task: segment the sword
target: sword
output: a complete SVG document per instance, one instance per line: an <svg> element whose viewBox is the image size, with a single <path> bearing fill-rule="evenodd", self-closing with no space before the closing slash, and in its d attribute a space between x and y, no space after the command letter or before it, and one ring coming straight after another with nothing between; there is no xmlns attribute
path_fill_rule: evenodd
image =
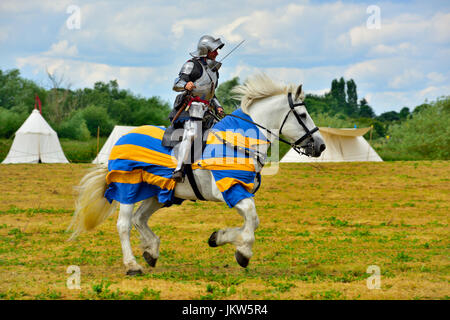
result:
<svg viewBox="0 0 450 320"><path fill-rule="evenodd" d="M245 40L245 39L238 44L228 53L218 62L215 62L214 68L213 66L211 69L213 71L217 71L220 67L222 65L222 61L226 58L242 44Z"/></svg>
<svg viewBox="0 0 450 320"><path fill-rule="evenodd" d="M174 123L186 107L189 102L190 98L192 97L190 92L186 90L182 93L184 94L183 102L178 111L172 120L171 124L173 125Z"/></svg>

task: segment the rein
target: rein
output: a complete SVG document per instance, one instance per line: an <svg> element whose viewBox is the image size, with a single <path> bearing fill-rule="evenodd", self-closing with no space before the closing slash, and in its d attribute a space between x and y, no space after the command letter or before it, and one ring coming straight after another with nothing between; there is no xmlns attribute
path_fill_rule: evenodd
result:
<svg viewBox="0 0 450 320"><path fill-rule="evenodd" d="M225 116L229 116L234 117L252 124L265 130L270 134L276 137L280 141L291 146L298 154L309 156L309 155L301 150L299 144L308 138L312 138L312 134L319 130L317 126L310 130L308 129L295 109L296 106L305 105L304 101L299 103L294 104L292 99L292 95L289 91L288 96L288 100L290 109L286 115L282 124L280 128L280 134L285 123L291 111L292 111L298 122L303 128L305 132L305 134L293 143L289 142L265 127L259 124L241 117L231 114L225 114Z"/></svg>

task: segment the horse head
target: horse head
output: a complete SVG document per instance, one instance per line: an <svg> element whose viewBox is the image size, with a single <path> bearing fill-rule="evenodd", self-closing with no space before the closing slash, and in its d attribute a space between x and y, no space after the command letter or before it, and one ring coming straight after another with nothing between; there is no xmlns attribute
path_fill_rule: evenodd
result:
<svg viewBox="0 0 450 320"><path fill-rule="evenodd" d="M287 139L279 138L281 141L289 143L297 152L314 157L319 157L326 147L323 139L318 129L310 116L304 103L304 94L302 89L302 85L285 85L274 81L264 74L257 74L247 79L245 83L236 87L232 91L239 100L240 98L242 111L246 113L256 122L271 130L279 130L280 135L283 135Z"/></svg>
<svg viewBox="0 0 450 320"><path fill-rule="evenodd" d="M283 118L280 128L279 133L287 137L296 151L313 157L319 157L326 147L318 128L314 123L307 110L304 100L305 99L301 83L296 89L294 95L293 92L288 92L286 98L286 114ZM298 149L304 150L302 152Z"/></svg>

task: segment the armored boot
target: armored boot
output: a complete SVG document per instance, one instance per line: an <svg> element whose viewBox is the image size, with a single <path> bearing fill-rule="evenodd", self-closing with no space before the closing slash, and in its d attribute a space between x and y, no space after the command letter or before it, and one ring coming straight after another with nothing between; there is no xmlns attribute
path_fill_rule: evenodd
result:
<svg viewBox="0 0 450 320"><path fill-rule="evenodd" d="M195 138L198 125L196 121L189 120L184 123L184 131L182 140L179 146L177 158L177 165L173 173L172 178L177 182L182 182L184 174L183 169L187 161L190 154L190 150L191 148L192 142Z"/></svg>
<svg viewBox="0 0 450 320"><path fill-rule="evenodd" d="M177 182L182 182L184 177L183 174L184 164L182 164L181 168L173 172L172 176L172 180L173 179Z"/></svg>

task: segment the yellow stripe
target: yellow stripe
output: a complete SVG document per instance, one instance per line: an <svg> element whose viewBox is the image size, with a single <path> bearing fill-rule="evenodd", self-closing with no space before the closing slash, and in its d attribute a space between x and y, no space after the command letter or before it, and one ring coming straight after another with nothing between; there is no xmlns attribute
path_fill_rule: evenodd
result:
<svg viewBox="0 0 450 320"><path fill-rule="evenodd" d="M252 158L242 158L226 157L221 158L214 158L199 160L192 164L192 168L195 169L220 170L237 170L250 171L255 172L255 167Z"/></svg>
<svg viewBox="0 0 450 320"><path fill-rule="evenodd" d="M110 160L120 159L137 161L154 164L170 168L175 168L177 164L176 158L170 155L154 151L147 148L128 144L123 145L118 145L114 146L111 152L109 159Z"/></svg>
<svg viewBox="0 0 450 320"><path fill-rule="evenodd" d="M221 192L223 192L227 190L236 184L240 184L245 187L245 189L249 192L251 192L254 186L254 183L245 183L239 180L232 178L226 177L228 178L224 178L218 181L216 181L216 184L218 188Z"/></svg>
<svg viewBox="0 0 450 320"><path fill-rule="evenodd" d="M162 140L164 134L164 130L158 127L146 125L147 126L141 126L130 131L129 133L135 133L144 134L160 140Z"/></svg>
<svg viewBox="0 0 450 320"><path fill-rule="evenodd" d="M122 183L135 184L143 182L160 187L162 189L166 189L170 190L174 189L175 185L175 181L172 179L165 178L145 171L141 169L136 169L132 171L128 171L114 170L108 173L106 179L107 184L114 182Z"/></svg>
<svg viewBox="0 0 450 320"><path fill-rule="evenodd" d="M224 140L230 144L242 147L249 148L259 145L269 144L269 142L264 140L257 139L243 136L242 134L229 131L221 131L213 133L209 133L207 141L207 144L222 144L223 142L215 136L217 135Z"/></svg>

